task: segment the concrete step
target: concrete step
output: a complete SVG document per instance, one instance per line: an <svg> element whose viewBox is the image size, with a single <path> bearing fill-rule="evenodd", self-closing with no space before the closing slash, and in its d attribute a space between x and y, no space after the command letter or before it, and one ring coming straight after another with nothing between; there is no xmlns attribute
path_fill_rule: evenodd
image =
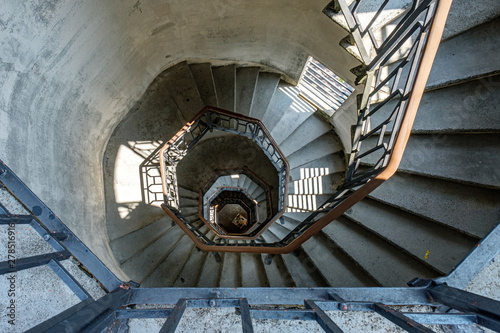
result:
<svg viewBox="0 0 500 333"><path fill-rule="evenodd" d="M264 265L265 272L269 283L269 287L297 287L283 260L281 255L275 255L269 265L267 264ZM267 254L261 254L261 258L264 263L266 259Z"/></svg>
<svg viewBox="0 0 500 333"><path fill-rule="evenodd" d="M242 280L241 271L241 253L222 253L222 270L220 278L219 286L232 288L237 287L241 287L242 285L241 278ZM228 242L234 242L233 240Z"/></svg>
<svg viewBox="0 0 500 333"><path fill-rule="evenodd" d="M169 287L173 285L187 262L195 244L190 240L187 235L182 237L178 244L158 266L155 270L141 285L143 287L147 287L151 288L158 287Z"/></svg>
<svg viewBox="0 0 500 333"><path fill-rule="evenodd" d="M191 71L194 80L195 80L199 93L204 105L208 105L218 107L217 96L215 90L215 86L211 67L211 63L197 63L195 64L190 64L189 67Z"/></svg>
<svg viewBox="0 0 500 333"><path fill-rule="evenodd" d="M116 259L120 264L131 258L131 257L144 250L149 246L160 238L173 227L171 225L172 220L169 218L162 218L153 223L149 224L149 225L110 242L110 246Z"/></svg>
<svg viewBox="0 0 500 333"><path fill-rule="evenodd" d="M300 149L287 157L288 161L290 165L290 169L294 169L303 166L308 165L309 163L322 158L342 151L342 146L338 138L332 133L327 133L312 142L306 147Z"/></svg>
<svg viewBox="0 0 500 333"><path fill-rule="evenodd" d="M346 216L400 248L411 254L421 261L427 263L437 270L444 274L449 273L475 246L477 239L441 225L368 198L364 198L345 213Z"/></svg>
<svg viewBox="0 0 500 333"><path fill-rule="evenodd" d="M144 250L130 258L121 265L122 270L134 281L141 284L170 253L176 246L179 241L181 241L185 234L179 227L174 227Z"/></svg>
<svg viewBox="0 0 500 333"><path fill-rule="evenodd" d="M204 103L201 98L197 86L187 62L183 61L159 75L168 83L168 91L177 105L184 117L187 121L191 120L203 107Z"/></svg>
<svg viewBox="0 0 500 333"><path fill-rule="evenodd" d="M196 286L205 262L208 258L208 256L213 255L209 252L205 252L197 249L193 247L187 261L181 271L178 275L173 285L175 287L191 287ZM207 231L206 235L210 240L214 239L215 235L212 231Z"/></svg>
<svg viewBox="0 0 500 333"><path fill-rule="evenodd" d="M261 119L268 131L272 133L275 127L280 121L284 116L290 108L294 101L298 96L299 91L298 88L283 81L281 81L273 96L265 113Z"/></svg>
<svg viewBox="0 0 500 333"><path fill-rule="evenodd" d="M272 130L271 134L273 138L280 147L280 150L283 142L287 142L286 139L296 135L300 135L305 130L299 131L297 129L302 129L307 126L315 125L307 120L314 117L317 108L313 106L298 95L294 97L291 93L296 92L289 89L289 97L293 97L293 102ZM319 130L321 129L319 127L313 126L308 129Z"/></svg>
<svg viewBox="0 0 500 333"><path fill-rule="evenodd" d="M214 253L208 253L202 267L200 269L199 275L197 283L197 287L205 288L212 287L217 287L220 279L222 262L217 262Z"/></svg>
<svg viewBox="0 0 500 333"><path fill-rule="evenodd" d="M182 208L193 207L198 207L199 203L199 200L197 199L191 199L179 197L179 206L182 210Z"/></svg>
<svg viewBox="0 0 500 333"><path fill-rule="evenodd" d="M320 174L334 174L338 172L344 172L346 169L346 164L343 152L338 152L317 159L311 162L301 165L290 170L290 176L292 180L298 180L306 178L309 178L312 173L316 174L316 170Z"/></svg>
<svg viewBox="0 0 500 333"><path fill-rule="evenodd" d="M199 211L199 207L197 206L193 206L195 207L184 207L180 209L181 212L184 217L188 217L193 215L197 215Z"/></svg>
<svg viewBox="0 0 500 333"><path fill-rule="evenodd" d="M496 132L500 131L500 113L496 111L500 101L500 75L493 76L428 92L424 94L413 126L412 132L449 132L453 131L458 132Z"/></svg>
<svg viewBox="0 0 500 333"><path fill-rule="evenodd" d="M447 40L440 45L427 83L427 88L435 88L444 86L458 82L486 76L497 73L500 67L500 57L498 57L498 45L500 45L500 34L497 33L500 29L500 17L487 23L475 27L465 32Z"/></svg>
<svg viewBox="0 0 500 333"><path fill-rule="evenodd" d="M406 286L406 283L415 277L433 278L439 275L439 273L399 250L391 244L387 242L353 222L344 217L341 217L325 227L323 231L333 242L337 244L352 258L382 285L394 287L399 286Z"/></svg>
<svg viewBox="0 0 500 333"><path fill-rule="evenodd" d="M402 172L398 172L369 195L373 198L392 206L461 231L478 239L483 237L500 221L500 191L476 187Z"/></svg>
<svg viewBox="0 0 500 333"><path fill-rule="evenodd" d="M489 21L500 15L500 2L487 0L476 0L471 7L471 3L466 0L454 0L452 3L443 34L443 39L447 39L464 32L476 26Z"/></svg>
<svg viewBox="0 0 500 333"><path fill-rule="evenodd" d="M215 88L219 107L228 111L234 112L235 108L235 98L236 76L236 68L234 64L230 65L218 67L212 67L212 70L215 84Z"/></svg>
<svg viewBox="0 0 500 333"><path fill-rule="evenodd" d="M318 275L318 270L311 260L304 252L299 250L299 254L297 258L294 254L288 254L280 255L297 287L325 287L329 286L324 277ZM267 242L274 242L282 239L282 235L288 234L286 230L275 223L263 234ZM273 231L269 230L273 227Z"/></svg>
<svg viewBox="0 0 500 333"><path fill-rule="evenodd" d="M424 93L415 121L412 128L412 133L446 133L469 132L500 132L500 113L496 111L496 107L500 102L500 75L496 75L489 77L471 81L434 90ZM371 119L372 124L378 124L387 119L389 111L394 109L395 103L390 102L385 106L374 114Z"/></svg>
<svg viewBox="0 0 500 333"><path fill-rule="evenodd" d="M280 76L279 74L264 72L260 72L255 90L250 113L250 117L257 118L261 121L268 107L272 97L274 93L277 88L280 81Z"/></svg>
<svg viewBox="0 0 500 333"><path fill-rule="evenodd" d="M304 195L330 195L336 193L336 184L338 180L336 174L325 174L321 175L319 172L315 173L314 171L319 171L319 167L318 170L314 169L312 173L309 173L309 177L300 178L296 180L292 179L289 183L288 192L289 194Z"/></svg>
<svg viewBox="0 0 500 333"><path fill-rule="evenodd" d="M258 186L256 186L252 191L250 194L252 197L252 198L256 199L256 198L261 196L261 195L266 193L266 192L262 187Z"/></svg>
<svg viewBox="0 0 500 333"><path fill-rule="evenodd" d="M497 169L500 164L500 156L497 152L500 145L500 134L460 134L458 135L415 135L411 136L406 147L404 155L399 168L402 171L474 185L479 186L500 189L500 174ZM363 147L362 151L375 146L377 138L371 137ZM363 163L367 165L373 165L376 161L377 156L365 156Z"/></svg>
<svg viewBox="0 0 500 333"><path fill-rule="evenodd" d="M278 143L281 150L287 156L291 155L294 152L306 146L316 139L332 130L331 126L314 114L306 118L293 132L289 131L288 132L284 131L288 136ZM281 122L275 129L285 126L285 122Z"/></svg>
<svg viewBox="0 0 500 333"><path fill-rule="evenodd" d="M183 188L179 186L178 189L178 191L179 197L184 198L198 200L199 196L199 192Z"/></svg>
<svg viewBox="0 0 500 333"><path fill-rule="evenodd" d="M267 277L266 272L262 258L260 254L245 253L241 253L240 261L241 267L241 271L242 287L269 287L269 281Z"/></svg>
<svg viewBox="0 0 500 333"><path fill-rule="evenodd" d="M242 67L236 69L236 105L235 112L248 116L250 113L251 108L255 90L257 85L260 69L259 67Z"/></svg>
<svg viewBox="0 0 500 333"><path fill-rule="evenodd" d="M301 245L306 255L310 258L321 274L328 282L331 287L355 287L376 286L375 281L364 272L356 267L356 263L354 262L341 251L339 247L322 234L317 234ZM293 230L299 223L295 220L285 217L282 219L286 222L281 226L289 232Z"/></svg>
<svg viewBox="0 0 500 333"><path fill-rule="evenodd" d="M336 244L328 242L327 238L317 234L303 244L302 247L306 253L328 282L331 287L362 287L377 286L376 282L372 279L342 252Z"/></svg>

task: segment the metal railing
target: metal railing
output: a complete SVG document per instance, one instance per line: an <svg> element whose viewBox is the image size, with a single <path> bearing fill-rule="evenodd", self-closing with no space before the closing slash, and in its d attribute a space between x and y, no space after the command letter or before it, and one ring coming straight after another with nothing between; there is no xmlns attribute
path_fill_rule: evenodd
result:
<svg viewBox="0 0 500 333"><path fill-rule="evenodd" d="M14 213L0 201L0 225L30 224L57 252L15 259L15 264L12 268L12 259L0 263L0 276L45 265L51 268L79 299L79 302L45 321L30 327L28 333L53 332L112 332L127 332L127 319L167 318L160 332L175 332L187 307L210 308L235 307L240 315L243 332L253 332L256 319L315 321L327 332L342 332L342 320L332 318L326 311L355 312L372 312L383 317L410 332L433 332L423 325L464 325L468 327L479 325L500 332L500 302L446 285L444 282L465 286L491 260L497 255L500 241L500 225L490 232L464 261L446 277L432 281L416 279L409 282L410 287L400 288L180 288L141 288L133 282L125 283L119 280L59 219L49 208L34 195L7 166L0 161L0 187L4 189L24 207L27 212L22 214ZM107 294L99 299L93 299L88 292L69 271L58 263L70 257L75 257L106 290ZM398 311L398 306L427 306L426 310L418 312ZM456 311L439 312L444 306ZM33 304L42 310L40 304Z"/></svg>
<svg viewBox="0 0 500 333"><path fill-rule="evenodd" d="M161 206L165 211L201 249L205 250L216 247L228 247L234 244L218 244L208 238L188 219L179 211L179 199L176 174L176 166L189 151L210 131L216 130L235 134L253 139L263 151L275 168L278 176L278 196L277 211L272 218L265 222L257 224L256 228L248 235L233 236L221 234L226 238L246 239L251 240L256 238L285 212L288 188L289 166L283 154L264 126L259 120L217 108L208 106L203 109L170 140L160 149L160 169L163 181L163 190L166 202ZM220 232L204 219L201 211L203 206L200 201L200 211L199 218L219 235Z"/></svg>
<svg viewBox="0 0 500 333"><path fill-rule="evenodd" d="M249 170L248 168L244 167L245 168L219 170L215 174L199 192L199 205L200 209L199 214L199 218L217 234L219 238L240 239L246 239L251 240L259 237L263 228L266 228L267 224L272 220L277 220L281 214L275 218L274 217L273 203L270 185L265 182L259 177ZM213 219L213 211L209 209L208 201L206 197L209 192L217 180L222 177L226 176L235 175L233 174L243 175L250 179L255 184L264 191L265 197L264 202L266 206L266 219L258 219L257 223L253 225L250 229L243 233L244 237L233 235L226 235L223 231L216 228L206 219ZM247 192L247 196L251 196Z"/></svg>
<svg viewBox="0 0 500 333"><path fill-rule="evenodd" d="M361 200L395 173L400 163L437 49L439 45L446 20L451 4L451 0L414 0L409 8L401 8L401 15L397 18L391 31L379 42L374 43L373 39L375 35L373 29L377 20L383 13L388 1L384 1L366 26L360 23L357 12L366 1L356 0L348 7L346 0L334 0L334 5L327 6L342 12L364 61L361 81L366 84L358 108L358 119L353 139L353 148L349 158L346 178L339 190L281 240L273 243L231 244L208 244L201 240L191 237L202 250L229 252L247 252L277 254L289 253ZM176 215L169 212L168 204L163 209L174 219ZM365 36L369 36L368 45ZM367 49L371 50L368 56ZM167 188L165 193L170 193Z"/></svg>

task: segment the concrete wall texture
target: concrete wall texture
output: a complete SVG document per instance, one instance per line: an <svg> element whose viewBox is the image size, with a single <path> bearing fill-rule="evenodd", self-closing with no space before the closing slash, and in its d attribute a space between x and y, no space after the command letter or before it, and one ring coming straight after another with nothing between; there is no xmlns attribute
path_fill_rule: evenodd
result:
<svg viewBox="0 0 500 333"><path fill-rule="evenodd" d="M355 60L338 46L338 40L346 34L321 13L326 1L319 0L303 2L275 1L264 3L260 1L160 1L156 0L94 1L60 0L48 1L7 1L2 3L0 14L0 141L0 158L10 166L42 200L46 202L84 242L111 267L114 259L108 255L105 227L102 170L102 157L111 133L159 72L183 59L208 59L260 63L283 73L292 80L297 80L308 55L313 54L350 82L355 78L347 70L356 65Z"/></svg>

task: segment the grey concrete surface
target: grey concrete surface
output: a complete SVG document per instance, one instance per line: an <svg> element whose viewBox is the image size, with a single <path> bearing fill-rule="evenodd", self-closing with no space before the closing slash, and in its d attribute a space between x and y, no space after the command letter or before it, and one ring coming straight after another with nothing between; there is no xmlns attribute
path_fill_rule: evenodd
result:
<svg viewBox="0 0 500 333"><path fill-rule="evenodd" d="M498 190L492 190L416 175L399 172L369 195L375 199L411 213L456 229L473 236L480 238L484 237L500 220L500 195ZM405 188L405 196L395 195Z"/></svg>
<svg viewBox="0 0 500 333"><path fill-rule="evenodd" d="M263 120L262 119L277 88L280 81L280 75L273 73L260 72L259 76L255 90L255 97L252 102L252 105L249 116L255 118Z"/></svg>
<svg viewBox="0 0 500 333"><path fill-rule="evenodd" d="M189 65L194 80L195 80L199 93L204 105L208 105L217 107L218 105L213 76L211 67L211 63L196 63Z"/></svg>
<svg viewBox="0 0 500 333"><path fill-rule="evenodd" d="M297 80L309 53L314 53L351 83L354 78L348 69L357 63L345 55L335 42L324 44L324 40L340 39L342 29L337 27L322 14L323 0L290 5L287 1L275 1L266 3L247 1L235 3L190 1L162 3L150 0L140 2L128 0L119 4L96 1L82 2L68 0L40 3L10 1L3 6L0 14L2 47L0 53L0 82L3 88L0 98L0 156L70 227L91 248L111 267L116 267L107 244L105 227L102 158L112 132L157 75L164 69L184 59L214 59L261 63L284 73L292 80ZM68 190L79 195L67 196Z"/></svg>
<svg viewBox="0 0 500 333"><path fill-rule="evenodd" d="M477 0L473 2L465 0L453 0L449 15L447 19L443 35L443 39L447 39L478 25L489 21L500 15L500 3L495 0Z"/></svg>
<svg viewBox="0 0 500 333"><path fill-rule="evenodd" d="M248 116L250 113L251 108L253 99L255 95L255 89L257 85L259 74L260 68L256 67L244 67L237 69L236 82L236 97L235 108L236 112Z"/></svg>
<svg viewBox="0 0 500 333"><path fill-rule="evenodd" d="M490 134L436 135L415 135L411 136L406 147L404 157L399 165L400 170L427 176L470 184L476 186L500 189L500 174L497 167L500 162L500 156L496 153L500 144L500 137L495 133ZM377 138L371 137L361 151L366 151L370 147L374 147ZM361 163L374 164L376 156L368 156Z"/></svg>
<svg viewBox="0 0 500 333"><path fill-rule="evenodd" d="M469 237L455 230L447 228L422 218L391 207L370 199L364 199L349 210L346 215L356 222L404 250L415 255L421 261L427 263L440 272L447 274L467 255L477 242L477 238ZM412 237L408 237L407 230L412 230Z"/></svg>
<svg viewBox="0 0 500 333"><path fill-rule="evenodd" d="M229 65L217 67L213 67L212 71L214 79L216 93L219 106L223 109L233 112L235 111L236 99L236 66L233 64Z"/></svg>
<svg viewBox="0 0 500 333"><path fill-rule="evenodd" d="M500 18L475 27L466 32L449 39L440 44L427 84L427 87L437 88L448 84L485 76L497 73L500 67L500 60L497 54L498 46L500 42L500 37L498 33L500 26Z"/></svg>
<svg viewBox="0 0 500 333"><path fill-rule="evenodd" d="M177 167L177 178L180 186L194 190L201 188L213 177L215 170L238 168L245 166L266 182L276 189L278 188L277 172L275 168L261 149L255 142L244 137L233 135L230 135L201 142L195 146L185 158L181 161ZM277 204L277 195L273 190L273 202ZM198 161L204 161L200 164ZM231 155L231 159L227 158Z"/></svg>

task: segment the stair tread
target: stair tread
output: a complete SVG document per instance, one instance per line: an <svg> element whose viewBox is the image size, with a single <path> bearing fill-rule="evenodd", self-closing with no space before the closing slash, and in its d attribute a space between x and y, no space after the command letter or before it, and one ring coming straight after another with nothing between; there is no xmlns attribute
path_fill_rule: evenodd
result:
<svg viewBox="0 0 500 333"><path fill-rule="evenodd" d="M267 109L261 120L269 132L272 133L275 127L280 121L291 107L294 102L294 99L298 98L299 89L292 85L282 81L274 93Z"/></svg>
<svg viewBox="0 0 500 333"><path fill-rule="evenodd" d="M385 242L344 217L343 216L326 226L322 231L332 240L336 243L352 258L380 283L384 286L405 286L407 282L416 277L425 278L431 278L436 277L437 273L413 258L401 252L389 243Z"/></svg>
<svg viewBox="0 0 500 333"><path fill-rule="evenodd" d="M172 250L174 249L177 243L185 234L178 226L171 229L159 239L143 251L121 265L121 267L126 274L135 282L142 283L142 280L158 266L168 254Z"/></svg>
<svg viewBox="0 0 500 333"><path fill-rule="evenodd" d="M128 259L140 251L143 250L162 234L172 228L171 224L172 220L168 217L164 217L149 225L118 239L110 242L110 246L117 261L121 263Z"/></svg>
<svg viewBox="0 0 500 333"><path fill-rule="evenodd" d="M204 105L218 106L217 97L216 95L214 81L211 68L211 63L196 63L189 65L192 75L196 83L199 93Z"/></svg>
<svg viewBox="0 0 500 333"><path fill-rule="evenodd" d="M427 87L438 87L447 85L451 83L463 81L497 72L500 67L500 57L498 57L498 45L500 45L500 34L496 33L500 30L500 19L497 18L489 22L471 29L461 34L447 40L440 44L427 83ZM481 62L476 60L481 58Z"/></svg>
<svg viewBox="0 0 500 333"><path fill-rule="evenodd" d="M342 151L342 146L337 137L332 133L326 133L312 142L306 147L300 149L287 157L288 161L290 165L290 169L294 169L329 155L331 155Z"/></svg>
<svg viewBox="0 0 500 333"><path fill-rule="evenodd" d="M187 121L191 120L204 106L203 102L198 91L196 83L192 76L190 68L186 61L180 63L171 67L166 71L160 74L160 76L166 79L168 83L169 93L173 98L179 109Z"/></svg>
<svg viewBox="0 0 500 333"><path fill-rule="evenodd" d="M217 263L213 253L208 253L201 269L199 277L197 284L197 287L205 288L212 287L217 287L219 279L220 273L220 269L221 263Z"/></svg>
<svg viewBox="0 0 500 333"><path fill-rule="evenodd" d="M338 172L342 172L346 170L346 164L343 152L336 153L327 155L305 164L299 166L295 168L290 168L290 177L294 180L304 179L305 175L310 174L317 169L320 174L332 174Z"/></svg>
<svg viewBox="0 0 500 333"><path fill-rule="evenodd" d="M250 117L255 118L261 120L268 107L272 97L280 81L280 75L275 73L261 72L260 71L255 91L250 113Z"/></svg>
<svg viewBox="0 0 500 333"><path fill-rule="evenodd" d="M248 116L250 113L252 102L254 95L255 89L257 85L260 68L258 67L242 67L236 69L236 112L244 115Z"/></svg>
<svg viewBox="0 0 500 333"><path fill-rule="evenodd" d="M302 253L299 257L295 257L294 255L290 254L286 254L280 255L297 287L322 287L327 286L324 281L322 277L318 278L315 273L309 275L309 271L317 272L317 268L313 265L309 267L306 266L307 263L311 264L310 259ZM263 235L267 242L274 242L280 240L279 236L275 235L268 230Z"/></svg>
<svg viewBox="0 0 500 333"><path fill-rule="evenodd" d="M476 239L464 235L440 225L438 225L427 220L388 206L370 199L366 198L359 202L346 212L347 216L380 235L417 257L427 262L435 268L446 274L450 272L474 247L476 243Z"/></svg>
<svg viewBox="0 0 500 333"><path fill-rule="evenodd" d="M173 285L175 287L192 287L196 286L197 280L203 268L205 260L206 260L208 255L210 255L210 252L199 251L194 247L191 252L187 261L182 269ZM212 231L206 234L211 241L215 236Z"/></svg>
<svg viewBox="0 0 500 333"><path fill-rule="evenodd" d="M500 74L490 77L463 83L429 91L424 93L412 128L412 133L444 133L473 132L496 132L500 131L500 114L497 110L496 106L500 103ZM395 106L395 102L391 101L371 117L372 124L378 124L387 118L389 110L393 110ZM456 100L459 95L459 102Z"/></svg>
<svg viewBox="0 0 500 333"><path fill-rule="evenodd" d="M446 179L485 187L500 188L500 173L497 168L500 163L500 156L497 152L500 145L500 134L469 134L446 135L434 135L424 134L411 136L406 147L404 155L400 165L399 170L437 178ZM365 151L375 145L377 138L370 137L361 151ZM377 156L367 155L362 163L368 165L374 165Z"/></svg>
<svg viewBox="0 0 500 333"><path fill-rule="evenodd" d="M500 191L487 189L411 174L398 172L369 195L375 199L410 212L441 223L475 236L481 238L485 236L498 222L500 218Z"/></svg>
<svg viewBox="0 0 500 333"><path fill-rule="evenodd" d="M287 156L290 155L294 152L306 146L326 133L332 131L332 127L323 120L319 119L319 117L312 114L300 124L300 126L292 131L290 130L287 137L279 143L281 151ZM286 126L284 121L278 125L274 130L276 132L282 126ZM272 132L274 138L274 132L273 133Z"/></svg>
<svg viewBox="0 0 500 333"><path fill-rule="evenodd" d="M275 255L272 260L270 265L264 265L265 272L269 282L269 287L296 287L296 285L284 262L280 255ZM267 254L261 254L262 261L265 261Z"/></svg>
<svg viewBox="0 0 500 333"><path fill-rule="evenodd" d="M279 120L279 121L274 127L271 133L272 137L278 144L282 150L288 147L286 144L292 136L294 137L310 133L307 131L322 131L322 125L313 121L315 120L320 120L315 116L316 108L298 95L299 90L287 90L287 95L292 98L292 103ZM292 93L297 93L297 95L292 95ZM298 130L302 128L302 132ZM313 120L309 121L312 117Z"/></svg>
<svg viewBox="0 0 500 333"><path fill-rule="evenodd" d="M228 253L220 254L223 256L222 260L222 270L219 285L221 287L228 287L232 288L237 287L241 287L241 274L240 253L232 253L226 252Z"/></svg>
<svg viewBox="0 0 500 333"><path fill-rule="evenodd" d="M355 263L350 260L344 253L339 250L338 246L326 237L322 237L322 234L317 234L301 245L306 254L311 260L332 287L353 287L376 286L375 282L363 272L355 267ZM297 226L299 222L291 219L286 216L283 219L285 223L280 225L289 232Z"/></svg>
<svg viewBox="0 0 500 333"><path fill-rule="evenodd" d="M269 282L267 279L266 273L262 259L260 254L256 253L241 253L241 273L242 287L269 287Z"/></svg>
<svg viewBox="0 0 500 333"><path fill-rule="evenodd" d="M194 246L193 242L185 235L180 241L174 249L169 254L158 266L152 274L142 283L141 287L168 287L172 286L187 260Z"/></svg>
<svg viewBox="0 0 500 333"><path fill-rule="evenodd" d="M212 71L214 79L217 98L220 108L229 111L234 112L235 108L235 101L236 69L235 64L218 67L213 67Z"/></svg>

